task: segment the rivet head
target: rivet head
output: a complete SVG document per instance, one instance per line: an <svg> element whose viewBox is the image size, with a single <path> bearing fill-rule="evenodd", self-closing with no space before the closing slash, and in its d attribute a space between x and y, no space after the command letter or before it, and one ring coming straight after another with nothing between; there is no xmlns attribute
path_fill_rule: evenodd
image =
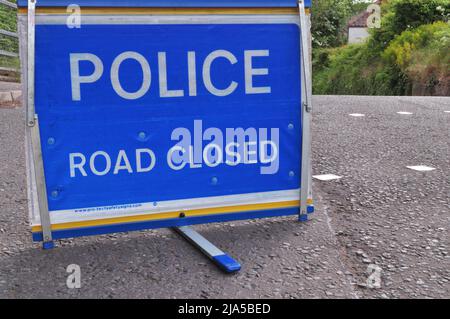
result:
<svg viewBox="0 0 450 319"><path fill-rule="evenodd" d="M51 192L51 196L54 198L58 196L59 194L60 193L56 190L54 190Z"/></svg>
<svg viewBox="0 0 450 319"><path fill-rule="evenodd" d="M217 177L213 177L211 180L211 182L214 186L215 185L218 183L218 178Z"/></svg>
<svg viewBox="0 0 450 319"><path fill-rule="evenodd" d="M54 145L55 143L55 139L53 137L49 137L47 141L48 145Z"/></svg>
<svg viewBox="0 0 450 319"><path fill-rule="evenodd" d="M295 175L294 171L290 171L289 173L289 177L294 177Z"/></svg>
<svg viewBox="0 0 450 319"><path fill-rule="evenodd" d="M147 136L145 132L141 131L143 132L139 132L138 134L138 138L142 140L146 139Z"/></svg>
<svg viewBox="0 0 450 319"><path fill-rule="evenodd" d="M290 130L294 129L294 125L291 123L289 124L288 125L288 129Z"/></svg>

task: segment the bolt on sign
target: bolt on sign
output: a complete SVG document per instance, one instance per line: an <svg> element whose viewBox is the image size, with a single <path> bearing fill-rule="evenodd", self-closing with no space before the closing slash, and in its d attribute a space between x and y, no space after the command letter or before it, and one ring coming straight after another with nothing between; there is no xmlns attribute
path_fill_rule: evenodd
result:
<svg viewBox="0 0 450 319"><path fill-rule="evenodd" d="M310 136L311 84L309 54L309 16L304 12L310 1L282 0L154 0L77 1L79 8L64 0L19 0L19 23L27 124L26 142L32 238L50 245L55 239L145 229L288 215L298 215L302 221L313 211L310 187Z"/></svg>

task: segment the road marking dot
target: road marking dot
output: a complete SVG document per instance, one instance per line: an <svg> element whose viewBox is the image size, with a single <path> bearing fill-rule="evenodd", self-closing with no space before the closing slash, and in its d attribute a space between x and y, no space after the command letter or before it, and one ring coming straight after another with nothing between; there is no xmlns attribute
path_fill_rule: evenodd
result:
<svg viewBox="0 0 450 319"><path fill-rule="evenodd" d="M366 114L356 113L353 113L349 114L350 116L357 117L364 117L365 115Z"/></svg>
<svg viewBox="0 0 450 319"><path fill-rule="evenodd" d="M419 166L407 166L407 168L418 171L425 172L432 171L436 169L436 168L431 167L422 165L417 165Z"/></svg>
<svg viewBox="0 0 450 319"><path fill-rule="evenodd" d="M319 180L323 181L327 181L334 180L342 178L342 176L338 176L333 174L324 174L322 175L313 175L312 177Z"/></svg>
<svg viewBox="0 0 450 319"><path fill-rule="evenodd" d="M400 111L402 112L397 112L397 114L404 115L411 115L414 113L408 112Z"/></svg>

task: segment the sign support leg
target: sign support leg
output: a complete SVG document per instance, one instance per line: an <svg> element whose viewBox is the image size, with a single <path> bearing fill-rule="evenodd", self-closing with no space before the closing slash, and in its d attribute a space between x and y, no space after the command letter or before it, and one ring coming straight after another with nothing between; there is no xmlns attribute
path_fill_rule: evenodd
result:
<svg viewBox="0 0 450 319"><path fill-rule="evenodd" d="M31 144L34 162L34 169L38 199L38 204L43 236L43 249L50 249L54 247L54 243L52 239L51 224L48 207L47 195L43 163L40 135L38 119L35 113L35 26L35 14L36 0L28 0L27 33L27 94L26 117L26 124L31 136Z"/></svg>
<svg viewBox="0 0 450 319"><path fill-rule="evenodd" d="M27 90L26 121L27 121L26 125L29 127L33 127L35 124L35 108L34 99L35 89L34 85L35 79L35 12L36 0L28 0L27 23L27 73Z"/></svg>
<svg viewBox="0 0 450 319"><path fill-rule="evenodd" d="M311 194L310 184L311 168L311 123L312 101L312 85L310 55L310 39L308 35L309 34L310 26L307 19L304 0L298 0L298 4L300 21L300 31L301 37L300 42L301 62L302 76L303 80L301 109L302 109L302 154L301 177L300 211L299 221L308 221L308 200Z"/></svg>
<svg viewBox="0 0 450 319"><path fill-rule="evenodd" d="M238 271L241 269L241 265L230 256L215 246L191 227L187 226L181 226L179 227L174 227L173 229L184 238L197 248L214 262L218 266L223 270L228 273L233 273Z"/></svg>
<svg viewBox="0 0 450 319"><path fill-rule="evenodd" d="M38 204L41 224L42 228L43 236L43 249L50 249L54 247L54 243L52 239L51 222L48 207L47 195L43 163L38 118L36 117L34 121L35 123L33 127L29 128L31 131L31 139L32 149L34 161L34 168L37 192L38 196Z"/></svg>

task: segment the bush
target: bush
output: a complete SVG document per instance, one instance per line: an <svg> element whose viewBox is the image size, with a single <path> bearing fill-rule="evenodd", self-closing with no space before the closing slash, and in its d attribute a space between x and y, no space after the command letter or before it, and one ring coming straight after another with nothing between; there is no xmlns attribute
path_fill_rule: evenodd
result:
<svg viewBox="0 0 450 319"><path fill-rule="evenodd" d="M366 43L325 50L316 51L313 60L313 90L315 94L342 94L397 95L424 94L450 95L450 43L450 25L444 21L448 20L450 13L450 2L446 0L392 0L386 4L382 6L382 24L380 29L372 29L370 37Z"/></svg>
<svg viewBox="0 0 450 319"><path fill-rule="evenodd" d="M448 21L450 14L450 1L446 0L390 0L382 6L382 13L381 28L371 30L372 37L369 40L369 46L376 50L380 51L387 47L393 39L404 31L413 29L424 24L430 24L437 21Z"/></svg>
<svg viewBox="0 0 450 319"><path fill-rule="evenodd" d="M450 24L443 22L434 22L436 23L421 26L416 29L406 31L392 41L384 52L382 56L386 63L397 65L403 73L407 74L411 82L413 93L420 94L441 94L445 95L450 93L448 87L450 79Z"/></svg>
<svg viewBox="0 0 450 319"><path fill-rule="evenodd" d="M0 29L4 29L5 30L14 32L17 30L16 19L16 9L10 7L2 4L0 4Z"/></svg>
<svg viewBox="0 0 450 319"><path fill-rule="evenodd" d="M340 48L328 50L328 60L325 65L321 66L316 62L313 67L313 88L314 94L344 94L367 95L401 95L406 94L407 87L404 75L399 69L394 66L388 67L378 60L373 58L373 52L371 52L366 44L355 44Z"/></svg>
<svg viewBox="0 0 450 319"><path fill-rule="evenodd" d="M0 4L0 29L12 32L17 32L17 24L16 22L17 18L17 14L16 9L10 7L2 4ZM0 35L0 50L11 52L18 52L19 48L19 42L17 38L12 37L4 35ZM0 67L4 67L19 68L19 59L14 57L0 56ZM10 2L16 2L15 0Z"/></svg>
<svg viewBox="0 0 450 319"><path fill-rule="evenodd" d="M318 48L334 47L341 45L345 42L345 37L346 21L352 13L352 0L313 0L312 7L312 23L311 30L313 47Z"/></svg>

